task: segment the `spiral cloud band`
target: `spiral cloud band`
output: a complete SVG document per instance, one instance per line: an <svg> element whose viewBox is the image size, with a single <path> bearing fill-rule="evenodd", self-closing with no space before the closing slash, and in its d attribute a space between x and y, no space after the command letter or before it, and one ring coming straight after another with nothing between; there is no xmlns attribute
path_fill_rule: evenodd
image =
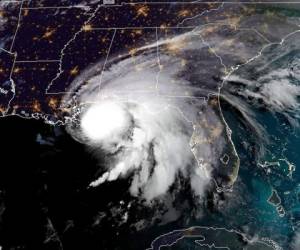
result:
<svg viewBox="0 0 300 250"><path fill-rule="evenodd" d="M127 177L130 181L130 194L148 201L163 197L174 189L178 189L182 180L189 185L195 197L201 197L211 181L219 171L232 182L235 178L231 167L224 167L236 159L224 123L219 112L217 97L207 99L209 93L216 95L218 83L212 80L209 66L206 73L202 68L202 75L197 75L200 71L194 72L191 67L201 68L202 61L197 60L198 64L189 56L201 53L208 59L212 58L211 67L220 65L219 59L209 52L209 47L200 41L198 36L189 32L183 35L142 48L133 55L127 55L110 61L105 65L105 69L97 72L102 67L103 63L97 65L83 74L71 88L72 94L65 96L65 104L75 100L80 111L76 113L77 126L69 126L68 130L75 138L91 147L97 158L104 158L106 167L102 169L101 174L90 183L90 187L96 187L105 182L110 182ZM187 79L185 75L189 75L193 79ZM196 79L199 83L195 84Z"/></svg>

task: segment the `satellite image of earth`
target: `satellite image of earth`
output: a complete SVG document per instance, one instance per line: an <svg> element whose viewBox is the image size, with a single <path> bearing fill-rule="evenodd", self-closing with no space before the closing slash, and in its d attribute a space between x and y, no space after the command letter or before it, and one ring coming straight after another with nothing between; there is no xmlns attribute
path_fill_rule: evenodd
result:
<svg viewBox="0 0 300 250"><path fill-rule="evenodd" d="M261 1L123 0L0 0L0 250L198 250L222 249L229 250L300 250L300 127L300 1Z"/></svg>

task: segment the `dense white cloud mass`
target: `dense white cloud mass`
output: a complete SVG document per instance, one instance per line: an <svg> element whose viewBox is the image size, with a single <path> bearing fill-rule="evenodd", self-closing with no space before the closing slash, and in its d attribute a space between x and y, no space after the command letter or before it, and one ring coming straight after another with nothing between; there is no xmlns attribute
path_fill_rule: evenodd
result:
<svg viewBox="0 0 300 250"><path fill-rule="evenodd" d="M185 79L177 76L183 68L182 62L183 58L177 53L176 56L161 52L159 63L155 46L149 46L143 52L133 57L126 57L110 64L102 73L89 77L83 74L82 78L89 78L88 82L78 88L79 84L74 83L72 90L76 89L76 102L82 106L79 117L79 128L75 129L69 127L70 133L77 139L92 147L96 155L102 158L104 153L107 167L94 181L90 183L90 187L95 187L105 182L115 181L119 178L128 178L130 182L130 193L147 201L163 197L179 179L185 179L196 196L202 196L211 178L212 170L218 163L226 143L222 138L225 134L219 117L207 104L203 97L199 97L198 89ZM216 144L212 143L210 136L213 132L220 139ZM206 48L198 39L196 49ZM182 55L194 46L189 45L181 51ZM71 100L70 96L66 96L66 102ZM189 32L187 36L192 36ZM214 126L216 130L212 130Z"/></svg>
<svg viewBox="0 0 300 250"><path fill-rule="evenodd" d="M98 141L100 142L104 140L110 139L115 136L117 137L121 133L129 127L130 118L124 109L121 105L111 101L107 101L103 103L98 103L89 108L82 118L81 122L81 126L84 132L91 140L96 142Z"/></svg>
<svg viewBox="0 0 300 250"><path fill-rule="evenodd" d="M236 180L239 161L228 131L217 104L209 103L208 96L217 94L224 75L225 65L232 65L233 61L227 56L228 52L220 48L217 54L212 51L205 30L197 29L180 35L163 38L152 44L137 49L131 54L115 57L105 63L101 62L81 74L74 82L69 91L73 93L65 96L65 104L74 101L79 109L79 127L68 126L70 133L77 139L93 148L101 158L105 154L107 168L89 185L93 187L122 178L130 180L130 194L144 198L148 201L166 194L179 178L186 180L195 194L201 196L207 185L216 172L220 171L219 184L222 178L229 180L230 185ZM242 67L243 78L234 73L228 78L228 82L239 82L237 86L228 84L222 90L222 98L229 104L239 110L244 119L263 138L263 128L255 121L255 114L251 111L248 100L254 100L258 103L262 102L269 110L282 111L298 108L297 98L300 93L298 86L284 79L290 73L286 71L274 70L267 73L257 74L257 82L247 78L247 67ZM240 54L243 60L255 57L263 44L257 41L256 49L246 50ZM220 161L229 152L229 167L223 168L226 163ZM263 53L258 64L264 66L267 59ZM294 76L298 65L296 60L293 65ZM222 43L222 39L218 36L213 43ZM247 40L243 40L241 35L240 43L244 43L243 48L247 45ZM239 62L239 58L234 59Z"/></svg>
<svg viewBox="0 0 300 250"><path fill-rule="evenodd" d="M111 96L107 96L102 100L88 107L82 118L81 125L83 134L88 136L92 144L96 145L110 155L110 163L106 172L96 180L89 185L94 187L99 185L106 181L113 181L119 178L126 177L133 175L130 188L130 193L135 196L140 195L148 201L158 197L166 193L175 181L179 174L190 180L192 188L197 195L202 195L206 184L209 180L209 176L201 166L198 166L189 144L193 130L192 123L184 117L182 113L175 107L167 102L166 98L143 95L143 103L128 101L112 100ZM196 112L191 107L191 111Z"/></svg>
<svg viewBox="0 0 300 250"><path fill-rule="evenodd" d="M230 132L219 108L218 103L210 102L208 97L218 94L219 88L222 84L221 99L236 109L249 127L265 142L264 129L257 121L253 107L264 107L269 111L282 112L287 115L298 108L299 86L287 77L297 78L299 69L299 59L295 57L289 69L283 69L274 62L262 48L267 43L256 34L251 50L243 30L234 30L234 42L222 31L211 39L211 29L227 31L230 27L214 25L211 27L200 27L182 34L162 36L154 43L135 49L133 53L110 58L107 62L101 62L81 74L74 82L70 89L74 94L65 95L65 103L75 100L76 106L80 107L79 116L79 129L68 129L74 137L105 154L108 162L107 167L90 185L95 186L122 178L127 178L131 181L130 194L150 200L167 193L179 178L186 180L195 194L201 196L207 184L213 178L222 185L227 181L228 186L232 185L237 177L239 160L230 136ZM285 46L278 45L269 48L270 52L280 55L290 50L297 38L292 37ZM250 60L230 75L222 85L226 73L231 66ZM236 44L242 51L230 57L227 53L236 49ZM228 43L229 48L223 48L224 38ZM220 161L228 158L229 164Z"/></svg>

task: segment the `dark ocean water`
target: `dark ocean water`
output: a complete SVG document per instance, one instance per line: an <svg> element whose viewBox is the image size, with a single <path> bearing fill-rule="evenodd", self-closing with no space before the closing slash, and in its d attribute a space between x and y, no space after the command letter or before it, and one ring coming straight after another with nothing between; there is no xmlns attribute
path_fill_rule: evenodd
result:
<svg viewBox="0 0 300 250"><path fill-rule="evenodd" d="M78 249L144 249L150 246L151 241L161 234L180 228L198 225L220 227L238 230L245 233L250 237L266 237L275 241L284 249L290 249L290 243L296 232L300 227L300 167L300 128L289 122L285 115L252 106L256 121L263 127L268 141L260 140L250 127L241 120L238 113L229 104L221 102L226 121L233 132L232 138L241 162L238 179L231 192L222 194L208 193L200 218L189 216L188 211L176 221L165 225L158 223L146 229L138 231L130 225L139 217L152 218L152 213L146 209L124 207L119 200L123 200L126 204L133 199L128 192L129 183L125 180L104 184L93 190L86 188L98 173L102 163L95 159L85 146L76 141L61 127L50 126L39 120L8 117L0 119L1 142L0 195L0 245L5 249L63 249L71 250ZM279 206L268 202L274 189L281 200ZM130 219L124 224L117 223L125 211L129 211ZM285 14L291 16L299 15L298 11L288 9ZM214 199L219 199L219 205L214 204ZM184 199L188 195L182 194ZM120 210L113 210L116 206ZM189 249L194 249L192 245Z"/></svg>
<svg viewBox="0 0 300 250"><path fill-rule="evenodd" d="M10 249L48 250L61 249L74 249L144 249L149 246L152 240L161 229L153 228L148 231L137 232L134 228L130 227L130 218L127 225L118 225L119 217L123 216L122 211L117 214L111 214L111 208L120 205L120 200L127 201L132 199L127 191L129 183L122 180L112 184L105 184L96 189L87 189L88 185L99 169L99 160L91 157L91 152L87 151L86 147L73 139L65 131L63 127L56 127L48 125L40 120L31 120L15 117L7 117L0 120L1 140L1 154L2 158L0 172L0 244L3 250ZM144 210L132 210L133 215L151 219L151 214ZM175 223L161 228L167 230L180 226ZM101 213L105 213L107 215L102 218Z"/></svg>
<svg viewBox="0 0 300 250"><path fill-rule="evenodd" d="M223 108L225 117L233 132L233 139L241 161L239 176L231 196L224 195L225 208L220 210L209 203L213 194L209 194L201 219L191 218L177 221L163 226L158 224L148 229L137 232L129 224L119 225L115 224L110 208L123 200L131 200L128 191L128 183L124 181L104 185L94 190L88 190L87 186L99 168L99 163L83 145L73 140L65 131L63 127L54 127L37 120L28 120L16 117L8 117L0 120L1 142L1 154L2 158L0 178L1 188L0 244L7 250L12 245L25 245L29 249L58 249L62 241L66 249L94 249L109 249L142 249L149 246L152 239L159 235L179 228L197 225L221 227L240 230L251 237L257 236L271 238L286 250L297 228L300 215L299 191L300 171L297 167L300 163L299 151L299 128L290 126L284 118L267 112L257 112L257 118L264 127L270 137L277 139L267 144L259 145L251 130L240 121L238 115L224 103ZM281 200L281 205L284 210L284 216L280 216L275 206L267 201L275 189ZM99 225L95 225L95 218L99 217L99 211L106 212L106 217L102 219ZM274 163L265 168L258 165L266 161ZM289 164L296 166L295 171L291 173L288 169ZM152 215L144 211L145 218ZM132 211L132 214L141 212ZM263 147L263 153L259 153Z"/></svg>

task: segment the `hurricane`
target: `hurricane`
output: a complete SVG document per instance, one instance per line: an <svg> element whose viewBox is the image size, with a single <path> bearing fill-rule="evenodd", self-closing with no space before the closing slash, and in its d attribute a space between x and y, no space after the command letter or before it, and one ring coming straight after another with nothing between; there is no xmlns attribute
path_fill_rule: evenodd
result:
<svg viewBox="0 0 300 250"><path fill-rule="evenodd" d="M196 210L201 212L208 193L215 189L221 193L230 194L239 174L240 158L232 138L232 130L229 123L245 125L246 131L253 140L253 157L258 161L266 151L272 140L266 133L264 124L259 119L256 111L262 109L274 117L279 113L285 117L291 126L297 126L297 114L299 85L286 79L297 77L297 59L286 59L290 66L287 70L284 63L276 64L283 58L273 55L292 54L297 44L297 32L277 43L267 44L264 37L250 30L246 31L255 35L254 42L256 50L248 48L248 42L244 29L238 31L231 26L212 24L198 27L188 31L180 32L139 47L127 53L115 55L88 68L73 82L63 101L63 109L68 110L67 123L67 130L73 138L86 145L87 150L99 161L99 170L86 188L91 189L96 188L106 183L117 183L120 179L128 182L128 193L144 206L149 207L159 203L171 210L181 210L176 203L179 193L188 191L193 204L201 204ZM232 67L232 59L225 57L229 50L240 49L240 53L235 55L238 66ZM237 41L227 40L227 33L234 33ZM212 29L216 34L214 40L209 40ZM220 203L216 197L216 206Z"/></svg>

